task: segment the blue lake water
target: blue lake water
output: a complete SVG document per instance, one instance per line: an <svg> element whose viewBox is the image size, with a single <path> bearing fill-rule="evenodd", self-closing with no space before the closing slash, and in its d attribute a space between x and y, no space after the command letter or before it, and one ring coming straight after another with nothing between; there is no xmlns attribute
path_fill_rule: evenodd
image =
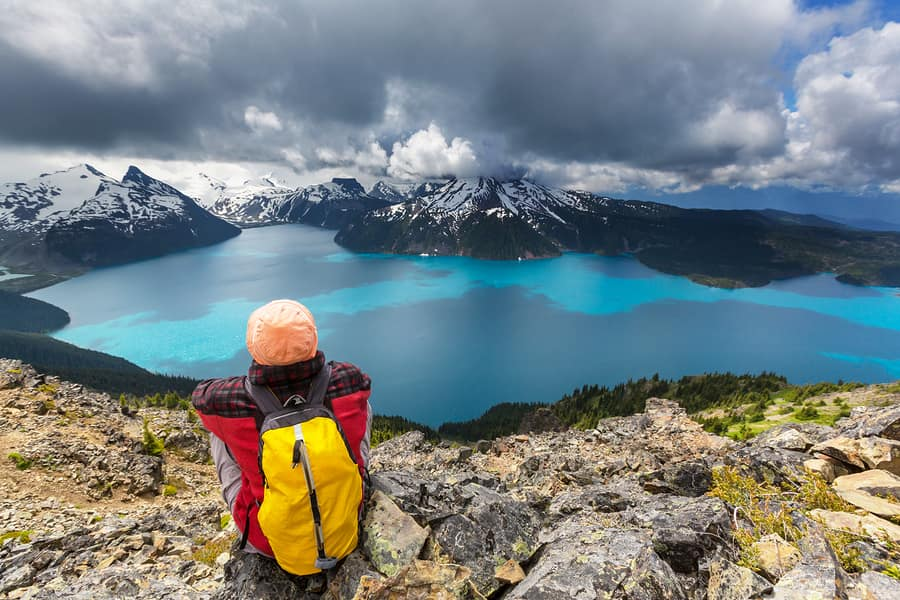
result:
<svg viewBox="0 0 900 600"><path fill-rule="evenodd" d="M123 357L151 370L204 378L244 373L250 360L243 345L245 320L254 308L274 298L295 298L311 307L320 329L320 346L329 358L354 362L373 377L372 403L380 414L399 414L430 424L476 417L491 405L505 401L553 401L584 383L612 384L658 372L663 377L718 371L746 372L777 371L796 383L827 380L889 381L900 377L900 289L848 287L826 274L778 282L759 289L718 290L652 271L631 258L568 254L556 259L517 262L483 261L457 257L405 257L349 254L332 242L333 233L297 224L246 230L239 237L218 245L124 266L104 269L29 294L68 310L73 322L53 335L61 340Z"/></svg>

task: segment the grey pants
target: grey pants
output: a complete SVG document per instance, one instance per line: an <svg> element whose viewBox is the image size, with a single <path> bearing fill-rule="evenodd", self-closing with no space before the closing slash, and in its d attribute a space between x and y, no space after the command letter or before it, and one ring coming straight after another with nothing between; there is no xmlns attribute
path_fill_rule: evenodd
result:
<svg viewBox="0 0 900 600"><path fill-rule="evenodd" d="M225 443L211 432L210 434L210 451L222 489L222 496L232 514L236 497L241 487L242 474L240 467L236 462ZM247 542L243 551L269 556Z"/></svg>

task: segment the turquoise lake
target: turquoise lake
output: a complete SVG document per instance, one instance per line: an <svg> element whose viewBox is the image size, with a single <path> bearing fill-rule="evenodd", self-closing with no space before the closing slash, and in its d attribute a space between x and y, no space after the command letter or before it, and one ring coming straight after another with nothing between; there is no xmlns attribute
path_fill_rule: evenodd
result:
<svg viewBox="0 0 900 600"><path fill-rule="evenodd" d="M776 371L796 383L838 379L876 382L900 379L900 290L893 288L860 288L839 283L826 274L773 283L758 289L718 290L652 271L632 258L568 254L556 259L516 262L482 261L457 257L407 257L349 254L331 241L334 233L296 224L247 230L223 244L98 271L28 294L66 309L73 321L53 336L77 345L117 355L155 371L205 378L245 373L250 359L243 346L245 319L254 308L274 298L294 298L308 305L318 320L320 347L330 359L355 362L373 378L372 404L379 414L398 414L430 424L476 417L493 404L506 401L549 402L584 384L608 385L656 373L665 378L714 371L751 372Z"/></svg>

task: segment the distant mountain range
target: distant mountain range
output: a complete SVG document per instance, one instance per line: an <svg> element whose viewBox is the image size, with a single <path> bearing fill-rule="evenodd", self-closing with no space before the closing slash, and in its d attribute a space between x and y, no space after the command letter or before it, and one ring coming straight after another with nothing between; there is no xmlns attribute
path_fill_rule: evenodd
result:
<svg viewBox="0 0 900 600"><path fill-rule="evenodd" d="M130 167L120 182L85 164L60 172L42 175L28 182L0 185L0 264L26 272L57 272L68 274L89 268L133 261L222 241L240 234L240 229L211 214L177 189L147 175L135 167Z"/></svg>
<svg viewBox="0 0 900 600"><path fill-rule="evenodd" d="M242 227L266 225L278 223L299 223L334 229L342 227L357 213L384 207L403 198L395 189L384 185L373 189L374 194L368 194L359 182L352 178L334 178L331 182L296 188L290 188L267 176L254 181L245 181L241 186L231 187L220 181L201 173L200 180L208 182L209 190L197 199L212 213Z"/></svg>
<svg viewBox="0 0 900 600"><path fill-rule="evenodd" d="M6 289L29 289L52 282L53 274L68 276L92 267L127 262L221 241L239 233L239 228L299 222L337 230L335 241L353 251L439 255L458 255L507 260L551 257L570 250L608 255L631 254L655 270L687 276L704 284L725 287L766 285L770 280L821 272L834 272L844 281L858 284L900 286L900 233L863 231L821 217L776 211L683 209L660 203L617 200L587 192L556 189L523 179L505 180L483 177L399 184L380 181L367 191L355 178L336 178L327 183L291 188L269 176L232 185L201 173L192 187L193 198L131 166L120 182L85 164L25 182L0 186L0 264L19 272L40 274L24 283L6 282Z"/></svg>
<svg viewBox="0 0 900 600"><path fill-rule="evenodd" d="M822 272L835 272L840 280L854 284L900 286L900 233L862 231L813 215L799 215L778 211L684 209L659 203L617 200L585 192L554 189L525 180L500 181L489 177L453 180L406 201L359 215L338 233L335 241L354 251L417 254L460 255L497 259L523 259L555 256L566 250L613 255L629 253L645 264L663 272L687 276L696 281L719 287L762 286L773 280Z"/></svg>

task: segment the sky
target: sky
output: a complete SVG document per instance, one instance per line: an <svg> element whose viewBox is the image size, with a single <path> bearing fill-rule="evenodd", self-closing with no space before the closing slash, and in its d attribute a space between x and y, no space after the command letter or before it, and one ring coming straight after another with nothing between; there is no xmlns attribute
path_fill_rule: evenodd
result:
<svg viewBox="0 0 900 600"><path fill-rule="evenodd" d="M355 176L368 186L379 178L406 181L453 175L526 176L543 183L622 197L662 198L685 203L697 198L751 197L754 190L801 197L808 203L838 194L847 207L877 207L862 213L900 218L900 1L879 0L817 2L785 0L365 0L196 0L179 4L159 0L0 0L0 181L20 181L86 161L117 177L131 164L189 191L199 171L233 182L271 173L293 185L315 183L337 176Z"/></svg>

